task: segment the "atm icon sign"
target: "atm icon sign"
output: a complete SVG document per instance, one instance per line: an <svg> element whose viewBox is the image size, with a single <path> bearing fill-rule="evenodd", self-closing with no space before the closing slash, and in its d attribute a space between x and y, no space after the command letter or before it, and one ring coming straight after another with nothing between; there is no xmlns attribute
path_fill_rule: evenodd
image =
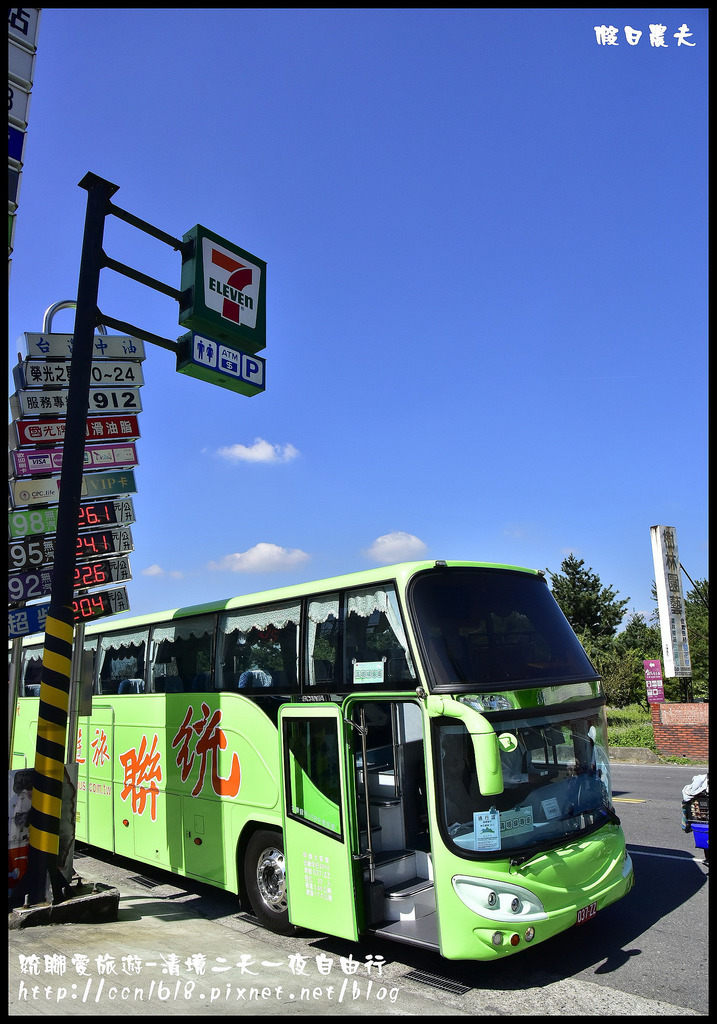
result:
<svg viewBox="0 0 717 1024"><path fill-rule="evenodd" d="M192 332L191 336L180 340L180 353L177 367L178 371L246 395L253 395L265 390L265 360L255 355L250 355L202 334Z"/></svg>
<svg viewBox="0 0 717 1024"><path fill-rule="evenodd" d="M255 356L250 356L226 345L217 343L200 335L193 335L194 356L197 362L233 376L257 387L263 387L264 379L264 367L265 361Z"/></svg>

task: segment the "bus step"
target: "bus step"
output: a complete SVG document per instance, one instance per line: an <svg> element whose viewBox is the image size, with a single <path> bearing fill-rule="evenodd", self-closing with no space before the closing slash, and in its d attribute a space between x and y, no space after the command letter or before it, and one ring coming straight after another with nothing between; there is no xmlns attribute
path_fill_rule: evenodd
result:
<svg viewBox="0 0 717 1024"><path fill-rule="evenodd" d="M381 826L376 826L372 825L371 830L372 849L377 852L381 850ZM360 824L359 839L359 848L362 852L366 852L368 848L366 827L365 822Z"/></svg>
<svg viewBox="0 0 717 1024"><path fill-rule="evenodd" d="M415 852L407 850L390 850L376 853L374 857L375 877L381 880L387 888L395 888L416 876L415 857Z"/></svg>
<svg viewBox="0 0 717 1024"><path fill-rule="evenodd" d="M435 894L433 882L426 879L414 878L384 893L384 913L387 921L414 921L435 913Z"/></svg>
<svg viewBox="0 0 717 1024"><path fill-rule="evenodd" d="M372 934L388 938L411 945L433 950L439 950L437 919L435 912L422 918L415 920L386 921L377 927L371 929Z"/></svg>

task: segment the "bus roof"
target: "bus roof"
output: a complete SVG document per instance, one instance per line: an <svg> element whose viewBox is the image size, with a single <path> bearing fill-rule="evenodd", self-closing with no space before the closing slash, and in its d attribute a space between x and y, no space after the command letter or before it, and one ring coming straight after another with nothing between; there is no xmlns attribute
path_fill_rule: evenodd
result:
<svg viewBox="0 0 717 1024"><path fill-rule="evenodd" d="M261 591L202 604L189 606L136 616L130 616L119 619L115 617L99 619L86 625L86 637L102 632L131 629L180 618L241 608L260 603L271 603L295 600L315 593L319 594L351 587L360 587L394 580L404 585L416 573L437 567L468 567L520 572L532 575L541 575L540 570L513 565L473 561L441 560L412 561L352 572L333 577ZM37 644L38 640L31 637L24 637L23 642ZM33 634L37 638L43 634Z"/></svg>

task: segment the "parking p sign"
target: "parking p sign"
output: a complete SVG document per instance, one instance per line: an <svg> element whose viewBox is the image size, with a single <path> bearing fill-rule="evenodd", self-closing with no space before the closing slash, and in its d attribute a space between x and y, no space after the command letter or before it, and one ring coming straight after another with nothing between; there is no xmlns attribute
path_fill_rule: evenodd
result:
<svg viewBox="0 0 717 1024"><path fill-rule="evenodd" d="M231 346L217 342L213 339L193 331L191 334L179 339L179 345L177 359L177 371L250 397L265 390L265 360L259 356L242 352Z"/></svg>
<svg viewBox="0 0 717 1024"><path fill-rule="evenodd" d="M183 236L183 242L194 242L191 255L183 260L181 283L183 299L180 304L179 323L184 327L203 334L249 354L254 354L266 347L266 263L234 244L209 231L199 224Z"/></svg>

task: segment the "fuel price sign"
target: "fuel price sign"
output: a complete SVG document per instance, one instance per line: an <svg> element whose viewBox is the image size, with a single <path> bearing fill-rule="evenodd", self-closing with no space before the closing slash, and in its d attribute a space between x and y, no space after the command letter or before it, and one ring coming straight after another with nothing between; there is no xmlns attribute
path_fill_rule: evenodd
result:
<svg viewBox="0 0 717 1024"><path fill-rule="evenodd" d="M129 582L131 578L129 559L125 558L100 560L75 567L73 590L78 591L120 582ZM52 586L52 566L32 572L15 574L10 574L8 578L8 605L16 604L41 598L51 594Z"/></svg>

